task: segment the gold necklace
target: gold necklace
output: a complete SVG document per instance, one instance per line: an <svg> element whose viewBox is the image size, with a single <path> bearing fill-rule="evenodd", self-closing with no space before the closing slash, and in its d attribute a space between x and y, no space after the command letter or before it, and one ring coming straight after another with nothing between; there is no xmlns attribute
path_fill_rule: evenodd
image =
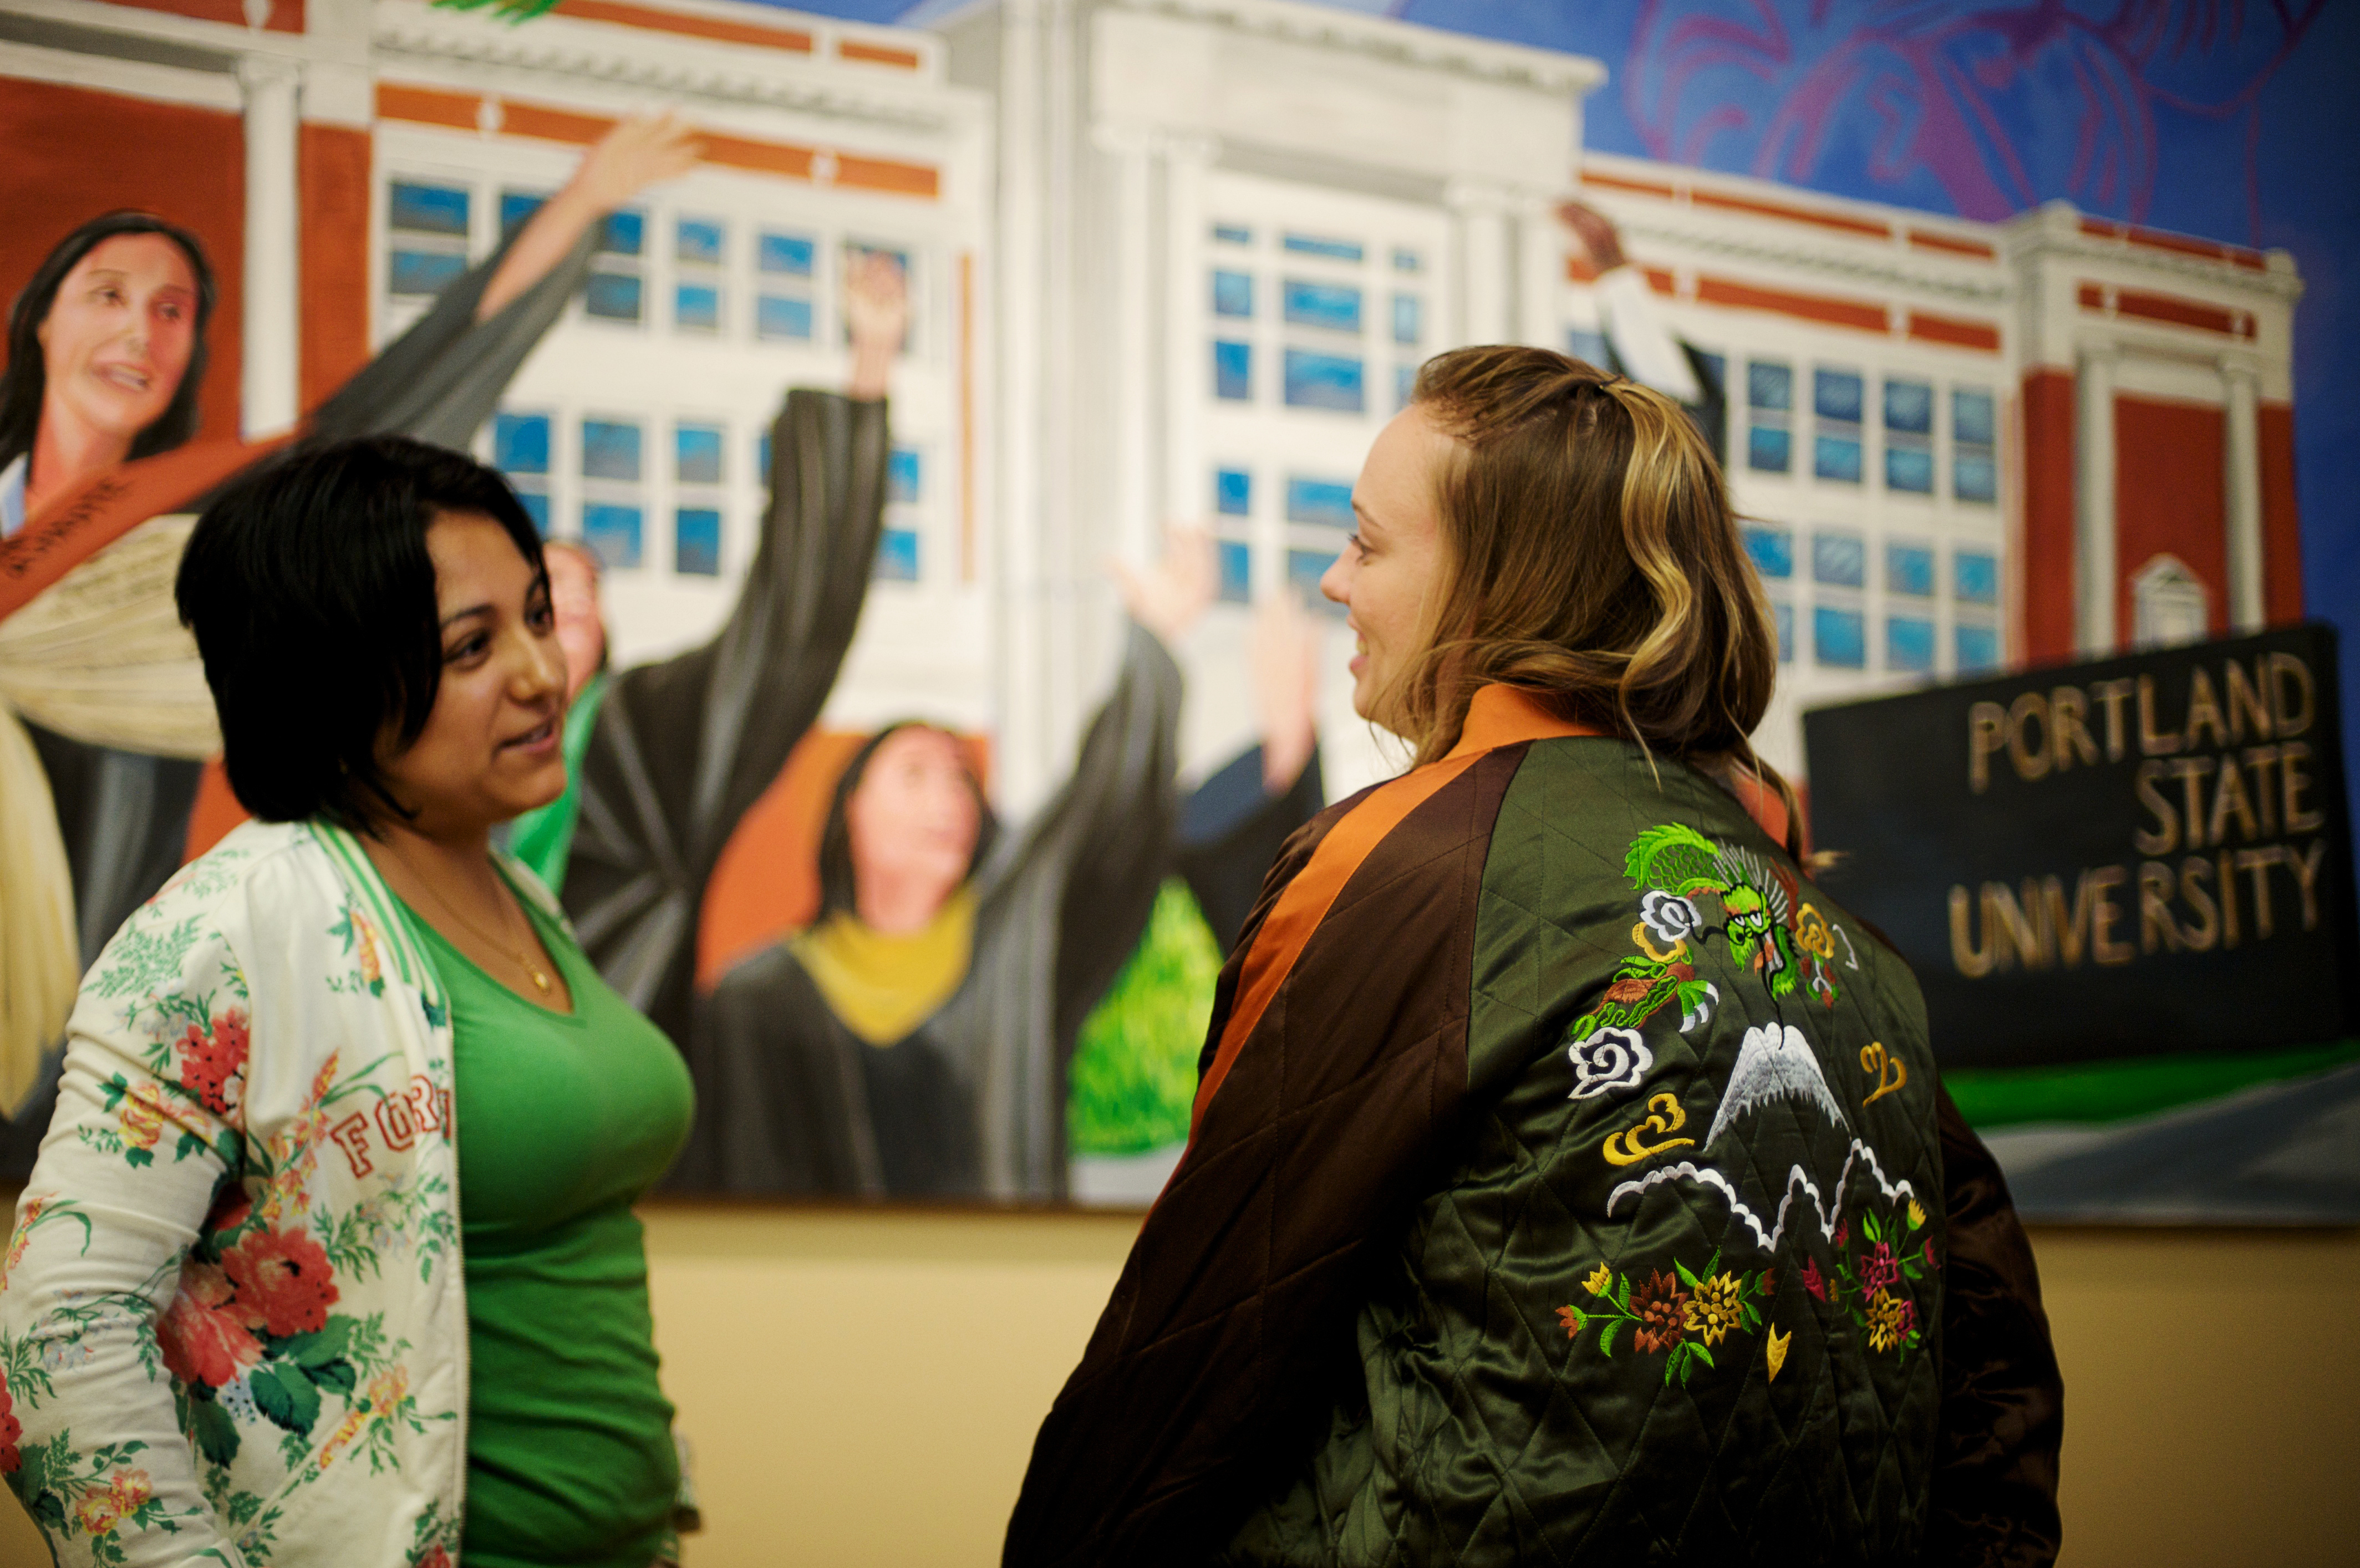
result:
<svg viewBox="0 0 2360 1568"><path fill-rule="evenodd" d="M547 996L552 990L552 977L529 958L524 946L510 946L505 938L486 931L450 903L431 880L420 874L397 845L389 839L384 841L396 858L441 906L467 930L497 949L504 952L528 975L540 992ZM503 916L507 911L507 904L502 901Z"/></svg>

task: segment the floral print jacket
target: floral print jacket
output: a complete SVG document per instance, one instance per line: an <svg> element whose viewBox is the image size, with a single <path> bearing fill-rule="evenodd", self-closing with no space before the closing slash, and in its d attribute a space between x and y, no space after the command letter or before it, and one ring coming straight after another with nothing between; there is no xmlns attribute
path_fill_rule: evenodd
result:
<svg viewBox="0 0 2360 1568"><path fill-rule="evenodd" d="M63 1563L445 1567L457 1556L465 1472L467 1367L453 1124L452 1031L445 995L354 838L317 823L246 825L181 873L125 924L83 981L71 1019L59 1104L0 1267L0 1469ZM512 866L511 877L546 902L539 884Z"/></svg>

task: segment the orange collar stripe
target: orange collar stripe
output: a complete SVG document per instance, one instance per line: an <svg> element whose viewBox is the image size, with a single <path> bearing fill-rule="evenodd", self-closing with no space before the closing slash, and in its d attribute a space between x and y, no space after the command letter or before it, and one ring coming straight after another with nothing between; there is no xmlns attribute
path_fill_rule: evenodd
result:
<svg viewBox="0 0 2360 1568"><path fill-rule="evenodd" d="M1522 691L1494 684L1479 690L1470 704L1459 744L1446 757L1381 786L1332 828L1281 895L1257 933L1244 962L1235 1002L1192 1112L1191 1140L1212 1099L1255 1027L1290 975L1312 935L1360 865L1401 822L1485 754L1500 746L1538 739L1601 735L1596 728L1557 719Z"/></svg>

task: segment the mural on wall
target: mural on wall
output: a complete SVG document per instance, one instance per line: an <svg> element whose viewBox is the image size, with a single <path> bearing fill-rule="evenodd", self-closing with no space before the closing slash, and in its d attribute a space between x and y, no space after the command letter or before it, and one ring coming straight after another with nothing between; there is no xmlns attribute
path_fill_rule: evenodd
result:
<svg viewBox="0 0 2360 1568"><path fill-rule="evenodd" d="M838 5L318 0L251 27L234 0L130 1L72 33L16 28L0 60L11 209L69 215L0 246L0 285L13 297L71 223L123 204L150 209L199 234L221 273L200 438L268 438L442 315L619 122L690 104L692 152L617 197L568 260L562 298L451 430L506 473L545 530L583 670L568 746L585 785L515 842L568 900L594 956L689 1054L705 1110L676 1189L827 1196L1145 1202L1178 1156L1218 963L1286 832L1402 760L1349 713L1342 626L1311 591L1344 541L1358 462L1426 356L1459 343L1518 340L1572 350L1678 396L1721 451L1778 622L1784 668L1763 751L1800 775L1807 708L2032 665L2352 614L2360 415L2330 384L2354 215L2324 166L2360 143L2327 131L2356 112L2318 86L2355 24L2317 4L2242 11L2140 0L1892 7L1807 0L1546 6L1483 0L1352 4L846 0ZM180 746L160 849L107 883L119 903L236 820L195 743ZM108 842L133 806L53 746L33 754L64 844ZM780 408L784 388L840 389L865 349L890 363L887 419ZM2101 1076L2079 1102L1986 1095L1991 1125L2124 1115ZM41 1113L36 1083L10 1133L24 1160ZM76 951L112 902L82 895ZM0 621L0 701L10 701L11 626Z"/></svg>

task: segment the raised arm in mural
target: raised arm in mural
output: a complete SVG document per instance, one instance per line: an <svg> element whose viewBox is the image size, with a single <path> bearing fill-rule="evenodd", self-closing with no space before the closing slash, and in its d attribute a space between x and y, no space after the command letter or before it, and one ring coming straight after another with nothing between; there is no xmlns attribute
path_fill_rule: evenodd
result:
<svg viewBox="0 0 2360 1568"><path fill-rule="evenodd" d="M1066 1063L1083 1018L1138 943L1170 863L1181 675L1166 646L1197 617L1211 594L1208 548L1195 539L1155 570L1126 580L1132 620L1115 687L1086 731L1071 778L1021 832L1001 835L966 754L949 732L915 721L885 728L857 753L837 783L820 844L820 913L810 929L739 964L701 1004L689 1054L704 1110L673 1184L683 1189L749 1192L1052 1198L1065 1192Z"/></svg>
<svg viewBox="0 0 2360 1568"><path fill-rule="evenodd" d="M18 1112L0 1167L21 1169L47 1116L41 1059L60 1033L82 966L180 861L201 759L218 749L218 736L194 648L179 624L170 593L191 510L225 481L279 443L220 441L192 445L216 289L209 262L194 235L151 213L116 212L82 224L51 251L16 300L0 387L0 1106ZM699 149L675 120L627 120L590 151L574 177L501 251L456 281L414 325L322 406L299 433L330 438L384 431L464 446L583 278L594 222L650 182L684 171Z"/></svg>
<svg viewBox="0 0 2360 1568"><path fill-rule="evenodd" d="M706 885L731 834L818 715L849 647L866 595L881 530L889 450L886 381L906 324L905 286L897 262L873 254L851 270L846 303L855 360L847 396L792 390L771 432L770 503L754 561L731 616L713 641L672 659L630 670L582 696L596 705L568 792L553 810L574 812L569 836L540 821L519 824L519 840L563 875L565 898L586 948L611 983L679 1042L686 1041L697 922Z"/></svg>
<svg viewBox="0 0 2360 1568"><path fill-rule="evenodd" d="M1581 201L1565 201L1557 207L1557 215L1592 271L1608 369L1667 395L1685 407L1720 461L1726 463L1726 396L1723 377L1713 360L1678 336L1657 306L1650 281L1625 252L1618 227L1603 213Z"/></svg>

